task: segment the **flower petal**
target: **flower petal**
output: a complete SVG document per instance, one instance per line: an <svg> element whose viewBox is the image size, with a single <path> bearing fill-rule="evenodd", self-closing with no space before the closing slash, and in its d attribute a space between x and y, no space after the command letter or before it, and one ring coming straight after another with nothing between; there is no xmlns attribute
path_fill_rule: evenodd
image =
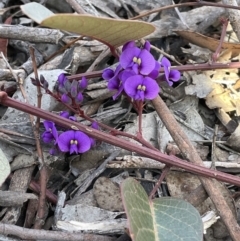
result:
<svg viewBox="0 0 240 241"><path fill-rule="evenodd" d="M179 80L181 75L181 73L177 70L171 70L169 74L169 79L170 79L175 82Z"/></svg>
<svg viewBox="0 0 240 241"><path fill-rule="evenodd" d="M124 85L123 83L124 89L125 91L128 96L134 99L135 99L136 96L138 96L138 89L137 89L139 85L142 85L143 79L144 77L141 75L136 75L129 77L126 81L125 79Z"/></svg>
<svg viewBox="0 0 240 241"><path fill-rule="evenodd" d="M136 47L136 45L134 41L131 41L127 42L127 43L123 45L122 52L126 49L130 47L131 48Z"/></svg>
<svg viewBox="0 0 240 241"><path fill-rule="evenodd" d="M161 66L159 62L157 61L155 61L155 69L154 67L153 71L147 76L153 79L156 79L158 77L160 68Z"/></svg>
<svg viewBox="0 0 240 241"><path fill-rule="evenodd" d="M63 94L61 97L61 101L64 103L69 104L73 103L72 102L71 98L66 94Z"/></svg>
<svg viewBox="0 0 240 241"><path fill-rule="evenodd" d="M73 154L75 152L77 155L78 153L78 148L76 144L70 144L70 151L69 149L70 154Z"/></svg>
<svg viewBox="0 0 240 241"><path fill-rule="evenodd" d="M156 61L151 53L145 49L143 49L140 54L139 57L141 60L140 68L139 69L141 74L146 75L150 74L151 72L155 67L155 63Z"/></svg>
<svg viewBox="0 0 240 241"><path fill-rule="evenodd" d="M67 78L65 74L63 73L58 76L58 80L57 80L60 86L64 86L64 84L67 80Z"/></svg>
<svg viewBox="0 0 240 241"><path fill-rule="evenodd" d="M45 120L43 123L46 130L47 131L52 130L52 129L55 124L54 122Z"/></svg>
<svg viewBox="0 0 240 241"><path fill-rule="evenodd" d="M81 80L80 82L79 80L79 87L82 91L83 90L87 87L88 83L87 79L85 79L87 78L83 76Z"/></svg>
<svg viewBox="0 0 240 241"><path fill-rule="evenodd" d="M68 111L61 111L60 114L60 116L68 119L70 115Z"/></svg>
<svg viewBox="0 0 240 241"><path fill-rule="evenodd" d="M141 51L141 49L136 47L132 48L126 48L122 53L120 57L120 62L121 66L125 69L132 66L134 64L133 59L134 57L138 57Z"/></svg>
<svg viewBox="0 0 240 241"><path fill-rule="evenodd" d="M150 50L151 46L149 41L145 41L145 43L143 47L144 49L150 52Z"/></svg>
<svg viewBox="0 0 240 241"><path fill-rule="evenodd" d="M151 78L147 77L145 77L142 84L143 85L147 88L146 89L144 92L145 99L147 99L151 100L157 97L158 94L160 89L156 81Z"/></svg>
<svg viewBox="0 0 240 241"><path fill-rule="evenodd" d="M114 71L111 69L106 69L103 71L102 78L106 80L110 80L114 75Z"/></svg>
<svg viewBox="0 0 240 241"><path fill-rule="evenodd" d="M51 143L54 139L53 134L51 132L47 131L45 131L42 135L41 137L44 143Z"/></svg>
<svg viewBox="0 0 240 241"><path fill-rule="evenodd" d="M165 76L167 81L169 81L169 76L171 64L169 60L165 57L164 56L161 60L161 64L164 68L164 70Z"/></svg>
<svg viewBox="0 0 240 241"><path fill-rule="evenodd" d="M89 137L84 133L80 131L75 131L75 141L76 139L78 143L77 146L78 153L83 153L87 151L91 148L91 141Z"/></svg>
<svg viewBox="0 0 240 241"><path fill-rule="evenodd" d="M58 140L58 144L57 142L59 149L63 152L68 152L70 149L70 144L71 146L70 141L73 140L74 140L74 135L75 135L73 130L68 130L70 131L63 132L63 133L59 135Z"/></svg>
<svg viewBox="0 0 240 241"><path fill-rule="evenodd" d="M81 92L79 92L76 97L75 100L76 104L80 104L83 100L83 96Z"/></svg>

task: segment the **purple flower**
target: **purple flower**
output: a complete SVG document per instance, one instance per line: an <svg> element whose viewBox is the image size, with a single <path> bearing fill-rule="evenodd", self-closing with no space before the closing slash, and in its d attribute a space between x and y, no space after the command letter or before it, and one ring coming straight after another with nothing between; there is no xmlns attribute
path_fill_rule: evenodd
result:
<svg viewBox="0 0 240 241"><path fill-rule="evenodd" d="M121 66L125 69L130 68L137 74L147 75L150 74L155 67L155 60L151 53L146 49L141 49L137 47L127 47L122 53L120 57L120 62Z"/></svg>
<svg viewBox="0 0 240 241"><path fill-rule="evenodd" d="M153 70L152 71L148 76L149 77L153 79L156 79L158 77L160 68L161 66L159 62L157 61L155 61L155 66Z"/></svg>
<svg viewBox="0 0 240 241"><path fill-rule="evenodd" d="M143 48L150 52L150 50L151 46L149 41L145 41Z"/></svg>
<svg viewBox="0 0 240 241"><path fill-rule="evenodd" d="M95 120L93 123L92 121L91 127L94 129L99 130L99 126L97 122Z"/></svg>
<svg viewBox="0 0 240 241"><path fill-rule="evenodd" d="M160 89L156 81L149 77L140 75L135 75L126 79L124 83L124 89L127 95L135 100L140 100L144 101L144 99L148 99L151 100L155 98L157 96Z"/></svg>
<svg viewBox="0 0 240 241"><path fill-rule="evenodd" d="M136 45L134 41L130 41L128 42L123 45L122 52L126 50L124 49L136 47Z"/></svg>
<svg viewBox="0 0 240 241"><path fill-rule="evenodd" d="M81 81L79 81L79 86L80 90L84 90L87 86L88 85L88 81L87 81L86 77L83 76Z"/></svg>
<svg viewBox="0 0 240 241"><path fill-rule="evenodd" d="M45 143L49 143L53 141L54 139L56 143L58 139L58 134L57 130L55 126L55 123L51 121L44 121L43 123L46 130L42 135L42 138Z"/></svg>
<svg viewBox="0 0 240 241"><path fill-rule="evenodd" d="M80 104L83 100L83 96L81 92L79 92L76 97L75 99L75 103L78 104Z"/></svg>
<svg viewBox="0 0 240 241"><path fill-rule="evenodd" d="M60 114L60 116L71 120L74 121L76 121L77 120L75 116L70 116L70 115L68 111L62 111Z"/></svg>
<svg viewBox="0 0 240 241"><path fill-rule="evenodd" d="M114 100L119 96L123 89L121 77L120 79L120 72L122 69L121 65L118 65L115 71L114 71L111 69L107 69L103 71L102 77L107 80L108 80L108 89L110 90L114 90L118 91L114 94L113 98Z"/></svg>
<svg viewBox="0 0 240 241"><path fill-rule="evenodd" d="M71 97L75 98L77 96L78 92L78 85L79 85L78 81L74 80L73 80L71 84L71 92L70 90Z"/></svg>
<svg viewBox="0 0 240 241"><path fill-rule="evenodd" d="M172 86L174 81L175 82L178 81L180 79L180 75L181 75L179 71L177 70L170 70L171 64L169 60L165 57L164 56L161 60L161 64L164 68L165 77L167 82L168 82L169 86Z"/></svg>
<svg viewBox="0 0 240 241"><path fill-rule="evenodd" d="M81 153L83 153L89 150L91 146L91 141L89 137L84 133L80 131L68 130L70 131L63 132L63 133L59 135L58 141L58 145L59 149L63 152L70 152L70 154L73 154L75 152L76 154Z"/></svg>
<svg viewBox="0 0 240 241"><path fill-rule="evenodd" d="M102 78L108 81L109 80L114 77L114 73L115 73L113 70L108 68L109 69L106 69L103 71Z"/></svg>
<svg viewBox="0 0 240 241"><path fill-rule="evenodd" d="M68 80L65 74L63 73L58 76L58 80L56 81L58 81L58 85L62 87L64 87L65 82Z"/></svg>
<svg viewBox="0 0 240 241"><path fill-rule="evenodd" d="M69 104L73 103L72 102L71 98L66 94L63 94L61 97L61 101L64 103Z"/></svg>

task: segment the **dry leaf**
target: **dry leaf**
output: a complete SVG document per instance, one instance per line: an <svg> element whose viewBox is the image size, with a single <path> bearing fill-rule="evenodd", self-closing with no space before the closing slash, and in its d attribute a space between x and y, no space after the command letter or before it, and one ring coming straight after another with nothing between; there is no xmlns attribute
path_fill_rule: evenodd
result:
<svg viewBox="0 0 240 241"><path fill-rule="evenodd" d="M207 48L212 51L215 51L219 45L219 43L220 41L203 35L189 30L175 30L174 32L186 39L190 42L201 47ZM232 57L239 55L240 51L240 44L235 43L223 42L222 46L222 50L228 50L232 51Z"/></svg>
<svg viewBox="0 0 240 241"><path fill-rule="evenodd" d="M236 108L236 100L233 99L230 94L231 93L229 90L225 90L221 85L215 85L215 87L213 91L206 97L206 105L211 109L217 108L221 108L226 112L234 111Z"/></svg>

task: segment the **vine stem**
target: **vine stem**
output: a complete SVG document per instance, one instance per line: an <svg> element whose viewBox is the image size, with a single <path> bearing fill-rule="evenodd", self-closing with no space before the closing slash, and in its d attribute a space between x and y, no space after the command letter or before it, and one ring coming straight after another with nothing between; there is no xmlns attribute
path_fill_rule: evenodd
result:
<svg viewBox="0 0 240 241"><path fill-rule="evenodd" d="M134 143L98 130L92 128L84 125L80 123L75 122L49 112L30 105L25 103L20 102L11 98L7 96L6 92L0 91L0 103L7 106L20 110L26 113L32 114L46 120L53 121L54 123L63 127L75 130L79 130L96 139L130 151L135 152L143 156L148 157L155 160L166 164L167 165L173 166L184 169L190 172L201 176L213 178L229 183L233 184L240 187L240 177L235 176L215 170L208 169L203 166L190 163L184 160L180 159L175 156L169 156L158 151L145 147L139 145Z"/></svg>

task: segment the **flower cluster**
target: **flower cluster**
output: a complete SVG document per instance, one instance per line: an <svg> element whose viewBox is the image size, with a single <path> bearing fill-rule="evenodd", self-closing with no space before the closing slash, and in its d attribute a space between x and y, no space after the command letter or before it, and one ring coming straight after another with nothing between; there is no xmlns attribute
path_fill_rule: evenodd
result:
<svg viewBox="0 0 240 241"><path fill-rule="evenodd" d="M155 60L153 56L150 52L150 44L147 40L142 48L137 47L134 41L130 41L123 46L122 53L119 60L119 64L115 70L109 69L104 69L102 77L108 81L108 89L117 91L113 96L114 100L124 91L128 96L135 100L139 100L143 101L146 99L153 100L158 94L160 89L155 79L158 77L160 68L161 66L164 67L165 77L167 82L172 86L172 81L177 81L180 77L179 71L175 70L170 70L171 65L167 58L163 57L161 63Z"/></svg>
<svg viewBox="0 0 240 241"><path fill-rule="evenodd" d="M75 153L76 154L83 153L87 151L93 146L95 145L95 140L84 133L80 131L71 130L67 130L63 131L63 130L58 131L56 126L54 122L45 120L43 123L45 128L45 132L42 135L42 140L46 143L53 143L53 147L50 150L50 154L53 155L57 155L60 151L63 152L68 152L71 154ZM77 121L75 117L70 115L67 111L64 111L59 114L63 117L73 121ZM95 129L99 128L97 123L93 122L91 127Z"/></svg>
<svg viewBox="0 0 240 241"><path fill-rule="evenodd" d="M88 83L86 78L84 77L83 76L81 81L73 80L72 82L68 80L67 76L63 73L58 76L57 84L55 88L56 92L61 95L61 101L64 103L71 105L71 104L75 104L79 105L82 101L83 100L83 96L82 93L87 86Z"/></svg>

